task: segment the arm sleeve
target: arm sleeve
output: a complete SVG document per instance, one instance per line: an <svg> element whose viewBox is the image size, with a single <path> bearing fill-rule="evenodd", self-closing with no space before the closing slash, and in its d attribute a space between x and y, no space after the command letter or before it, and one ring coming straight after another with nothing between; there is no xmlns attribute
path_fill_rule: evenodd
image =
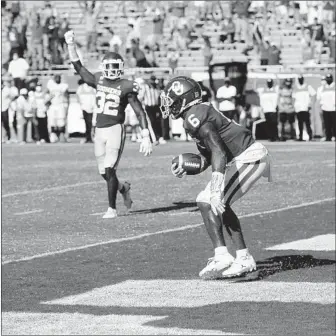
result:
<svg viewBox="0 0 336 336"><path fill-rule="evenodd" d="M96 78L94 74L93 74L89 71L82 65L81 61L78 60L78 61L72 63L77 73L78 73L85 83L94 88L96 88Z"/></svg>
<svg viewBox="0 0 336 336"><path fill-rule="evenodd" d="M207 147L211 153L211 163L213 172L217 172L224 173L226 167L227 161L227 157L224 143L214 126L210 123L206 121L200 128L198 132L200 137Z"/></svg>
<svg viewBox="0 0 336 336"><path fill-rule="evenodd" d="M128 103L130 104L134 111L139 121L140 125L142 129L146 129L148 128L148 124L146 116L146 112L145 112L141 103L138 98L136 93L135 92L133 93L129 93L128 96Z"/></svg>

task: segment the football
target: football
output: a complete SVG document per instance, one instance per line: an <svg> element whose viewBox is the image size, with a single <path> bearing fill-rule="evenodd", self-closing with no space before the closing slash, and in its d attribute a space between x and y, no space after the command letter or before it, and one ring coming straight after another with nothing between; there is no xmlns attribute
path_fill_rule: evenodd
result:
<svg viewBox="0 0 336 336"><path fill-rule="evenodd" d="M172 164L176 163L177 164L185 170L187 175L196 175L200 173L201 172L202 164L202 160L201 156L193 153L183 153L173 158L172 163Z"/></svg>

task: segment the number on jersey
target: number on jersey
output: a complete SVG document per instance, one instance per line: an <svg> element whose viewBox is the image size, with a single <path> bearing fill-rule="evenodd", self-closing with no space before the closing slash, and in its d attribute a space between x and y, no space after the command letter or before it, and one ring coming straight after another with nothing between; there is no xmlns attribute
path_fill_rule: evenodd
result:
<svg viewBox="0 0 336 336"><path fill-rule="evenodd" d="M107 94L101 91L98 91L96 95L96 107L97 105L96 113L102 113L107 115L116 116L118 115L118 109L120 102L120 97L114 94Z"/></svg>

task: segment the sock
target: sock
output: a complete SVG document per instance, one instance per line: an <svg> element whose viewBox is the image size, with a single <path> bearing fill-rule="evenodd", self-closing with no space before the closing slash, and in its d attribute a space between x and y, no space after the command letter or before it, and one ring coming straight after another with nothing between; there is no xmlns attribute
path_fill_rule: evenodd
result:
<svg viewBox="0 0 336 336"><path fill-rule="evenodd" d="M246 249L237 250L236 253L236 258L238 258L246 256L250 254L248 250L248 248L244 248Z"/></svg>
<svg viewBox="0 0 336 336"><path fill-rule="evenodd" d="M105 168L105 171L107 179L108 199L109 203L109 207L113 208L111 209L116 209L116 200L119 182L118 181L115 170L112 168Z"/></svg>
<svg viewBox="0 0 336 336"><path fill-rule="evenodd" d="M222 246L215 248L215 256L222 255L224 255L228 253L228 250L226 246Z"/></svg>

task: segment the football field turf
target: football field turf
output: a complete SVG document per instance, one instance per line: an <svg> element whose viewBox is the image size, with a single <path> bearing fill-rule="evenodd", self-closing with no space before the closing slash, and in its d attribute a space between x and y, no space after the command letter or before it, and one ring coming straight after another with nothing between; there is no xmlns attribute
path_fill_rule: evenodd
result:
<svg viewBox="0 0 336 336"><path fill-rule="evenodd" d="M131 181L134 205L130 214L126 213L119 194L118 201L119 217L113 221L100 218L107 208L105 182L98 176L92 146L75 144L35 146L30 144L25 146L2 145L2 334L37 335L263 335L327 336L335 333L335 143L265 143L271 152L273 164L273 184L262 178L246 196L232 206L241 219L246 241L257 262L258 270L249 277L231 280L202 281L197 277L213 251L195 203L196 196L204 188L211 176L211 169L198 176L188 176L182 179L174 178L169 170L172 157L183 152L197 152L194 143L173 142L163 146L155 147L152 157L144 158L138 151L138 145L127 142L119 167L119 179Z"/></svg>

